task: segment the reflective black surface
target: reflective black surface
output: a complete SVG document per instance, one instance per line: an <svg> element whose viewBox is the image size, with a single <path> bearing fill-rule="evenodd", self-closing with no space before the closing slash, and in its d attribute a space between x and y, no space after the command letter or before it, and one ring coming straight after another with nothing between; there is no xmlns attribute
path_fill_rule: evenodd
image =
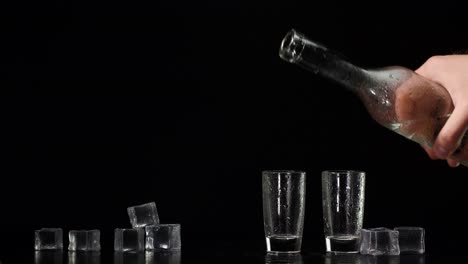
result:
<svg viewBox="0 0 468 264"><path fill-rule="evenodd" d="M316 263L319 264L409 264L454 263L466 263L468 260L468 256L454 256L456 255L437 256L428 254L424 255L379 256L379 257L356 255L331 255L316 253L303 253L299 255L270 255L263 252L255 252L241 251L237 252L227 250L223 252L206 250L206 251L193 254L193 252L187 253L182 252L162 253L142 253L136 254L132 253L124 254L108 252L96 253L71 253L66 251L62 252L45 251L41 252L28 251L23 254L5 254L8 256L2 258L2 264L7 263L61 264L100 264L104 263L115 264L169 264L192 263L254 263L277 264L289 263L294 264Z"/></svg>
<svg viewBox="0 0 468 264"><path fill-rule="evenodd" d="M134 253L119 253L115 252L112 254L107 254L99 252L92 252L88 253L84 252L73 252L51 251L38 251L34 253L34 264L62 264L66 263L71 264L99 264L103 263L124 264L156 264L154 263L163 264L177 264L181 263L181 251L169 252L164 252L154 253L150 252ZM27 260L27 258L21 258L19 257L15 260Z"/></svg>

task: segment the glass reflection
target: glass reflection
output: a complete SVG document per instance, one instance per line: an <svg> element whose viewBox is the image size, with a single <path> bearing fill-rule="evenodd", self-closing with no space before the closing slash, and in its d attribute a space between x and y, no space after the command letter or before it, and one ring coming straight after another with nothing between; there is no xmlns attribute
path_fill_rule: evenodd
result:
<svg viewBox="0 0 468 264"><path fill-rule="evenodd" d="M400 264L425 264L425 255L403 255L401 258Z"/></svg>
<svg viewBox="0 0 468 264"><path fill-rule="evenodd" d="M35 251L35 264L63 264L63 252L61 251Z"/></svg>
<svg viewBox="0 0 468 264"><path fill-rule="evenodd" d="M180 264L181 262L181 251L175 251L155 252L147 251L146 254L146 259L145 264Z"/></svg>
<svg viewBox="0 0 468 264"><path fill-rule="evenodd" d="M287 264L285 263L292 264L303 264L303 260L301 255L299 254L266 254L265 259L265 263L268 264Z"/></svg>
<svg viewBox="0 0 468 264"><path fill-rule="evenodd" d="M78 251L74 252L68 252L68 264L100 264L101 262L101 256L100 252L83 252Z"/></svg>
<svg viewBox="0 0 468 264"><path fill-rule="evenodd" d="M413 255L393 256L375 256L354 254L346 255L333 255L329 254L325 256L324 263L327 264L425 264L425 255Z"/></svg>
<svg viewBox="0 0 468 264"><path fill-rule="evenodd" d="M141 252L140 253L120 252L115 252L114 255L114 264L145 264L145 254Z"/></svg>
<svg viewBox="0 0 468 264"><path fill-rule="evenodd" d="M324 263L327 264L370 264L368 259L367 256L363 256L358 254L337 254L339 255L333 254L328 254L325 256Z"/></svg>

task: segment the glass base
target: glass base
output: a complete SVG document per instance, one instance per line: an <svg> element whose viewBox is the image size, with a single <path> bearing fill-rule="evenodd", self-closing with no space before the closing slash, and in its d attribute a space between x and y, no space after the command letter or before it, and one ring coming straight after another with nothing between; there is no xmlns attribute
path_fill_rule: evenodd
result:
<svg viewBox="0 0 468 264"><path fill-rule="evenodd" d="M302 238L298 236L286 235L276 235L272 236L266 237L267 252L270 254L295 254L300 253L301 247L301 240Z"/></svg>
<svg viewBox="0 0 468 264"><path fill-rule="evenodd" d="M338 254L354 254L359 253L360 241L359 236L327 236L325 240L326 244L326 251L327 253Z"/></svg>
<svg viewBox="0 0 468 264"><path fill-rule="evenodd" d="M267 254L270 255L286 255L291 254L289 255L299 254L302 252L300 251L267 251Z"/></svg>

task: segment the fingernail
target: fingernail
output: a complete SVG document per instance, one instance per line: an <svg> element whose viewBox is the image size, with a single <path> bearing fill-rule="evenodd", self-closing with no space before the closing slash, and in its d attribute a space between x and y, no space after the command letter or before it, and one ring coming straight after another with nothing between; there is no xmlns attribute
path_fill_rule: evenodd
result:
<svg viewBox="0 0 468 264"><path fill-rule="evenodd" d="M441 159L446 159L448 155L448 150L441 146L438 146L435 150L437 156Z"/></svg>

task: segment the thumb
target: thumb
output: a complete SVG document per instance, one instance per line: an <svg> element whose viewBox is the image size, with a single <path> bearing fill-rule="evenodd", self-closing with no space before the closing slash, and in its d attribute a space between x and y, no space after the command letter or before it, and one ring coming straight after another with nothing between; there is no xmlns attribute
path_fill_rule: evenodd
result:
<svg viewBox="0 0 468 264"><path fill-rule="evenodd" d="M466 110L462 107L456 107L454 111L449 118L437 137L437 138L434 144L433 149L438 158L445 159L455 151L467 129L467 117Z"/></svg>

